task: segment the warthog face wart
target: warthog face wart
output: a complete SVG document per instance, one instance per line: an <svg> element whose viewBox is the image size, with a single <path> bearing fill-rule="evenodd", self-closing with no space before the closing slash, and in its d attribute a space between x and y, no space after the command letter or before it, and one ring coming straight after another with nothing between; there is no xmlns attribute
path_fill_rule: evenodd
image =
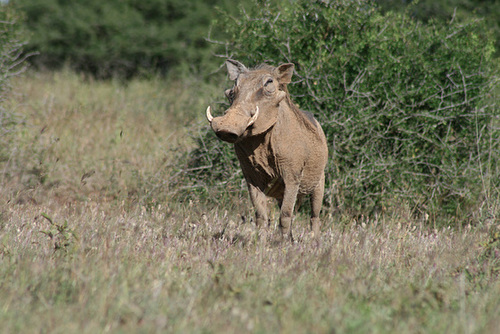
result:
<svg viewBox="0 0 500 334"><path fill-rule="evenodd" d="M324 174L328 153L325 137L320 125L311 114L299 110L293 103L287 90L287 86L291 81L294 68L294 64L284 64L274 68L265 64L250 70L238 61L228 59L226 63L230 79L234 81L234 86L224 92L230 104L224 115L217 117L212 116L210 106L206 111L206 116L213 130L219 138L234 145L236 153L249 188L251 199L256 211L256 225L261 226L268 222L266 203L266 196L276 198L281 209L280 226L284 236L291 237L291 227L292 215L297 198L307 194L311 194L311 226L315 235L319 235L319 217L324 189Z"/></svg>

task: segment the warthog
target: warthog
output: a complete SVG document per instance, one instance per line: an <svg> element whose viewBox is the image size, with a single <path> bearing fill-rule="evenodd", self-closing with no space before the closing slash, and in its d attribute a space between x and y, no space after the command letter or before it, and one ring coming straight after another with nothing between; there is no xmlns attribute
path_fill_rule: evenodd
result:
<svg viewBox="0 0 500 334"><path fill-rule="evenodd" d="M268 223L267 196L277 199L280 209L280 227L284 238L292 238L291 229L292 217L297 199L307 194L311 194L311 227L314 235L319 236L319 216L324 193L324 171L328 156L328 151L325 135L318 121L309 113L301 111L291 100L287 87L293 75L294 65L289 63L274 67L263 64L254 69L248 69L240 62L227 59L226 64L230 79L234 81L233 88L226 90L225 94L231 104L223 116L213 117L209 106L205 112L213 130L220 139L233 144L249 189L251 199L256 211L256 223L258 227Z"/></svg>

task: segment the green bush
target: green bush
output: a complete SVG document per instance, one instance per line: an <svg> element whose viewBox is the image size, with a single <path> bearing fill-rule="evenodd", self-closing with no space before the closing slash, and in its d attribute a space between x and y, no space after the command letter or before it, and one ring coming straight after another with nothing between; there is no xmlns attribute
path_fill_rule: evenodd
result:
<svg viewBox="0 0 500 334"><path fill-rule="evenodd" d="M22 55L22 49L25 43L25 35L16 12L10 6L0 4L0 162L3 161L8 153L9 140L7 134L12 131L13 127L17 122L14 113L5 106L5 101L11 89L10 80L24 71L26 67L25 61L29 54Z"/></svg>
<svg viewBox="0 0 500 334"><path fill-rule="evenodd" d="M412 1L390 0L376 0L383 11L401 11L408 10L411 16L423 21L427 22L434 19L447 20L463 19L475 15L483 17L489 29L495 36L495 41L496 55L500 57L500 1L468 0L426 0Z"/></svg>
<svg viewBox="0 0 500 334"><path fill-rule="evenodd" d="M25 13L27 28L33 35L27 49L40 52L39 56L33 59L33 63L39 67L53 69L68 64L75 70L90 73L100 78L106 78L112 76L128 77L143 72L159 71L165 73L180 66L202 67L210 56L210 45L205 41L211 21L215 15L214 5L221 4L225 0L195 1L173 0L154 0L150 1L132 0L85 0L69 1L47 0L15 0L14 3Z"/></svg>
<svg viewBox="0 0 500 334"><path fill-rule="evenodd" d="M415 211L432 217L462 214L482 202L492 185L487 182L498 182L497 158L498 146L498 108L492 95L499 82L495 72L493 40L486 27L478 20L443 22L434 21L424 24L411 18L405 13L381 13L371 1L304 1L285 2L279 7L264 1L259 17L241 14L235 19L229 16L219 22L229 37L225 47L228 56L248 64L291 62L296 65L295 81L289 87L294 100L301 108L313 112L322 125L328 138L330 158L327 170L328 179L327 204L350 212L367 214L382 211L403 202ZM192 156L194 165L208 164L214 166L194 177L221 183L227 175L236 175L227 168L237 168L235 163L227 164L227 150L212 150L220 145L208 129Z"/></svg>

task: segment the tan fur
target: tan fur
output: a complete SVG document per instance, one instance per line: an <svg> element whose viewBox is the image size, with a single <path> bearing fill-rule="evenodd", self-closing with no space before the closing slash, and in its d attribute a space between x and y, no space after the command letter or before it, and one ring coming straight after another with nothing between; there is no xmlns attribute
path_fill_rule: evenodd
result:
<svg viewBox="0 0 500 334"><path fill-rule="evenodd" d="M267 197L277 198L280 209L280 226L283 236L291 239L291 225L294 208L297 198L307 194L311 194L311 227L315 236L319 236L319 217L324 191L324 171L328 156L326 139L320 124L311 116L299 110L291 101L286 85L290 83L294 68L293 64L284 64L276 68L266 65L262 65L252 70L247 69L243 64L229 59L226 63L230 78L236 82L234 88L225 92L232 104L225 115L213 118L211 122L212 129L221 139L233 143L236 153L249 188L250 196L256 211L256 225L261 226L268 223ZM259 111L257 119L253 125L247 126L257 107Z"/></svg>

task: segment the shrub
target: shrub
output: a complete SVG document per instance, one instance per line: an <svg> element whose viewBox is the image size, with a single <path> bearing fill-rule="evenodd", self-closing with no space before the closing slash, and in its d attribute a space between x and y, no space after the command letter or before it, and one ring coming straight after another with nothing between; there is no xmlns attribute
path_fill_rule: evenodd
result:
<svg viewBox="0 0 500 334"><path fill-rule="evenodd" d="M8 138L7 134L11 131L16 122L16 118L12 111L5 107L5 101L10 91L10 80L24 71L26 67L25 59L30 55L28 54L22 55L22 50L26 39L17 14L10 6L0 4L0 162L6 158L8 143Z"/></svg>
<svg viewBox="0 0 500 334"><path fill-rule="evenodd" d="M488 29L494 34L495 40L496 55L500 57L500 1L468 0L429 0L411 1L389 0L378 0L377 2L384 11L400 11L409 10L412 16L426 22L432 19L450 20L467 18L473 13L480 16L485 19Z"/></svg>
<svg viewBox="0 0 500 334"><path fill-rule="evenodd" d="M405 13L381 13L371 1L284 1L282 8L265 1L257 18L242 13L237 19L228 16L219 23L229 36L226 44L227 56L248 64L291 62L296 65L295 81L288 87L300 108L312 111L322 125L328 138L330 158L327 170L328 179L327 204L355 213L368 214L384 210L403 201L412 207L416 213L421 212L436 217L442 214L460 215L481 202L489 189L485 183L498 179L497 161L498 143L498 108L492 95L499 82L495 72L493 41L486 28L479 20L444 22L434 21L424 24L411 18ZM206 149L220 146L210 132L204 138L192 161L206 163L210 159L214 172L195 175L210 180L222 180L229 172L226 168L235 164L217 165L217 161L227 161L226 151Z"/></svg>

